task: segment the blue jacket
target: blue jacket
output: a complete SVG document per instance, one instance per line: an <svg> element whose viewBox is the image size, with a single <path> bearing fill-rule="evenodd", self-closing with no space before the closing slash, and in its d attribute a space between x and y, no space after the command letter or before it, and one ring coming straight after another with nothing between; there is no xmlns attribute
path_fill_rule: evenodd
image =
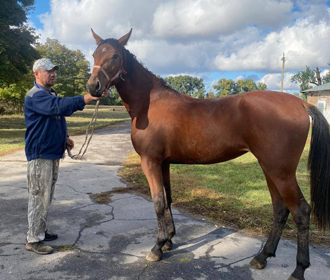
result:
<svg viewBox="0 0 330 280"><path fill-rule="evenodd" d="M26 126L25 139L25 152L28 161L39 158L50 159L61 159L65 150L67 135L67 126L65 116L69 116L75 111L84 109L85 104L83 96L67 97L63 98L57 97L55 91L50 91L35 82L33 87L27 94L25 98L24 109L25 122Z"/></svg>

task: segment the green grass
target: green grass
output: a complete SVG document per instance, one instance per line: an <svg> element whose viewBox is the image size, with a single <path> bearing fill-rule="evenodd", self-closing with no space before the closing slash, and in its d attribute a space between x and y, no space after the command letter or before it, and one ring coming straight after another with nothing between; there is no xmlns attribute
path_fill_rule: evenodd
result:
<svg viewBox="0 0 330 280"><path fill-rule="evenodd" d="M74 250L75 249L74 245L66 245L62 246L52 246L57 249L57 251L61 252L70 251Z"/></svg>
<svg viewBox="0 0 330 280"><path fill-rule="evenodd" d="M6 115L0 116L0 156L7 154L24 147L25 122L23 114L19 115ZM123 106L100 106L95 127L97 129L123 121L130 120L130 118L127 112ZM77 111L71 116L66 118L68 125L68 135L75 135L85 133L93 115L95 106L89 105L82 111Z"/></svg>

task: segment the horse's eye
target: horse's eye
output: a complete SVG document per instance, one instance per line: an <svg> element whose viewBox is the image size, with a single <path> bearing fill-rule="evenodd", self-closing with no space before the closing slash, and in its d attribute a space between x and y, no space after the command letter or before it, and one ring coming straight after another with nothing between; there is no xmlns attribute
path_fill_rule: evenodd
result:
<svg viewBox="0 0 330 280"><path fill-rule="evenodd" d="M118 54L114 54L112 57L112 59L117 59L119 57Z"/></svg>

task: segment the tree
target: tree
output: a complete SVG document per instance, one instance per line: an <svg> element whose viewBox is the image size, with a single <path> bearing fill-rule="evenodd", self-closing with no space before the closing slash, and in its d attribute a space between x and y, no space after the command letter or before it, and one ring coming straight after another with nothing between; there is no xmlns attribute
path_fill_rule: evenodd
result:
<svg viewBox="0 0 330 280"><path fill-rule="evenodd" d="M53 88L58 92L60 96L72 96L79 95L86 91L86 84L90 74L89 73L90 68L89 63L85 58L85 57L80 50L72 50L68 49L65 45L61 45L58 40L48 38L44 44L37 44L36 49L40 54L41 57L46 57L50 59L53 63L59 66L59 70L57 72L57 80Z"/></svg>
<svg viewBox="0 0 330 280"><path fill-rule="evenodd" d="M181 75L177 76L169 76L164 79L165 83L172 88L176 90L192 97L199 98L204 98L205 89L204 80L201 78L194 77L187 75Z"/></svg>
<svg viewBox="0 0 330 280"><path fill-rule="evenodd" d="M300 90L300 92L304 91L311 88L313 87L309 84L319 85L330 82L330 71L326 73L326 75L322 78L320 77L320 73L317 66L316 71L312 70L309 66L306 66L306 70L302 71L300 71L293 76L292 75L291 81L296 83L299 84ZM303 94L303 99L307 100L307 96L305 93L301 93ZM330 62L328 64L330 67Z"/></svg>
<svg viewBox="0 0 330 280"><path fill-rule="evenodd" d="M241 92L245 92L255 90L265 90L267 89L267 85L263 83L259 82L258 85L251 79L244 79L238 80L236 83L235 81L231 79L226 79L225 78L218 80L218 84L214 85L213 86L216 92L216 96L219 97L236 94Z"/></svg>
<svg viewBox="0 0 330 280"><path fill-rule="evenodd" d="M267 85L265 83L259 82L257 86L257 90L267 90Z"/></svg>
<svg viewBox="0 0 330 280"><path fill-rule="evenodd" d="M1 9L0 10L0 87L4 87L17 82L21 79L24 74L31 72L31 68L34 61L39 58L39 53L33 48L33 44L37 41L37 36L35 36L34 29L29 27L24 24L27 20L27 13L33 8L34 0L0 0Z"/></svg>
<svg viewBox="0 0 330 280"><path fill-rule="evenodd" d="M304 71L300 71L293 76L291 77L291 81L296 83L299 84L300 90L301 92L308 89L312 88L312 86L310 86L310 83L312 83L316 85L318 84L317 81L314 71L308 66L306 66L306 70Z"/></svg>
<svg viewBox="0 0 330 280"><path fill-rule="evenodd" d="M221 97L229 95L238 93L237 89L237 85L234 80L230 79L226 80L228 79L223 78L223 79L218 80L218 83L212 87L215 89L217 98L218 97Z"/></svg>
<svg viewBox="0 0 330 280"><path fill-rule="evenodd" d="M242 79L237 81L237 89L239 93L242 92L246 92L250 91L257 90L257 87L255 83L252 79Z"/></svg>
<svg viewBox="0 0 330 280"><path fill-rule="evenodd" d="M330 83L330 71L328 71L325 76L324 76L322 80L324 84L325 83ZM330 62L329 61L328 66L330 66Z"/></svg>
<svg viewBox="0 0 330 280"><path fill-rule="evenodd" d="M216 97L216 96L213 91L210 90L207 94L206 92L205 99L211 99Z"/></svg>

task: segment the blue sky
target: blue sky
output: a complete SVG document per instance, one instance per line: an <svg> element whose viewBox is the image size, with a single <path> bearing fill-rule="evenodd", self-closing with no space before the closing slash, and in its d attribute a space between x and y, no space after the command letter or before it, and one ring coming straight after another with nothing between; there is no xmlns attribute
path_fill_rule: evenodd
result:
<svg viewBox="0 0 330 280"><path fill-rule="evenodd" d="M44 14L46 13L50 13L51 10L49 0L35 0L35 6L34 4L35 9L30 13L29 20L31 20L34 24L36 28L41 29L42 29L43 26L39 19L38 15Z"/></svg>
<svg viewBox="0 0 330 280"><path fill-rule="evenodd" d="M330 37L330 1L313 0L180 0L54 0L35 0L35 9L31 14L29 24L34 27L42 43L47 38L57 39L61 43L72 49L80 49L92 64L92 53L95 47L90 31L90 27L103 38L119 38L133 28L133 32L127 47L153 73L164 76L185 74L203 78L208 89L220 78L233 79L252 78L257 82L265 82L271 90L279 90L282 64L281 59L283 52L286 57L284 81L284 91L292 93L299 91L298 86L290 81L293 74L304 69L307 64L314 69L319 66L323 75L329 70L330 54L328 50Z"/></svg>

